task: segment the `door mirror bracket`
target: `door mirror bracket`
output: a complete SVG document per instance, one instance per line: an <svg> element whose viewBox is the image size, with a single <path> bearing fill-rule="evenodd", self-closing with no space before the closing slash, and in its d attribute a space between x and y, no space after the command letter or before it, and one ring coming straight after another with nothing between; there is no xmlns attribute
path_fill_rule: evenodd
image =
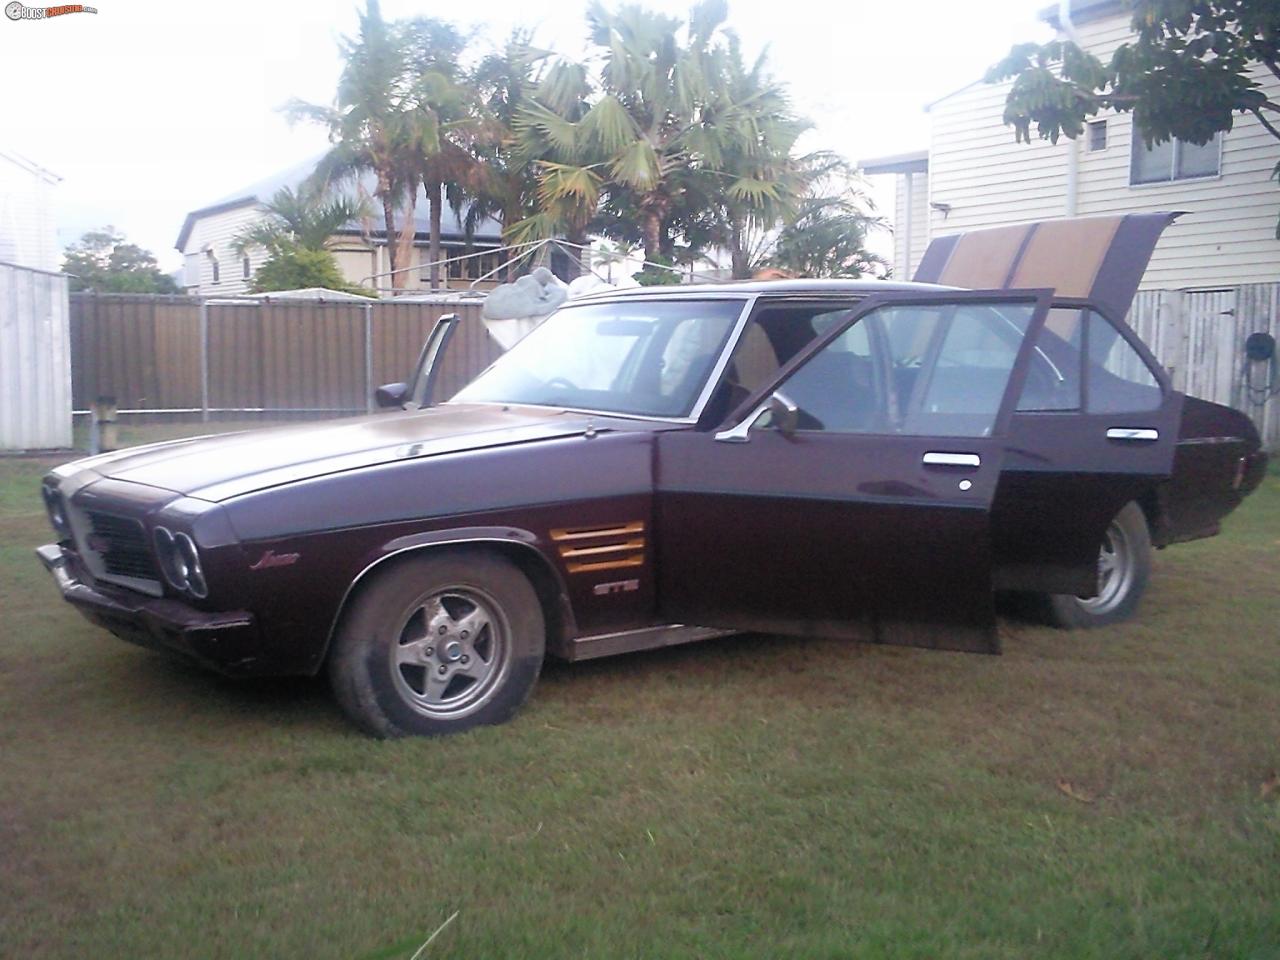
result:
<svg viewBox="0 0 1280 960"><path fill-rule="evenodd" d="M799 421L799 410L795 403L779 391L775 391L767 400L735 426L727 430L716 433L713 438L718 442L748 443L750 431L754 429L774 429L786 437L791 437L797 429Z"/></svg>

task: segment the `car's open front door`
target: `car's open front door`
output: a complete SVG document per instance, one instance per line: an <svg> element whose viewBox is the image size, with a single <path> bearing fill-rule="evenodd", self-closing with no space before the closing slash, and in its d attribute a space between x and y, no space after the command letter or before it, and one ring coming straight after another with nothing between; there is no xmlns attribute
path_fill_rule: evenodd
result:
<svg viewBox="0 0 1280 960"><path fill-rule="evenodd" d="M719 433L673 431L658 438L659 607L667 620L711 627L832 635L962 650L998 652L992 601L991 509L1004 458L1004 438L1032 344L1048 310L1049 291L932 293L866 303L785 366L774 383L746 402Z"/></svg>
<svg viewBox="0 0 1280 960"><path fill-rule="evenodd" d="M503 353L503 349L478 317L462 317L456 314L447 314L440 317L423 345L416 365L407 400L417 407L430 406L448 399L466 385Z"/></svg>

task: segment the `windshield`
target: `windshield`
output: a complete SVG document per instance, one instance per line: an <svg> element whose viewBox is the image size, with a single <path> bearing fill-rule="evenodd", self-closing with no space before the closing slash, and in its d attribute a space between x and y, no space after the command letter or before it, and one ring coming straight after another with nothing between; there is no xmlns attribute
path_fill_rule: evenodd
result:
<svg viewBox="0 0 1280 960"><path fill-rule="evenodd" d="M568 306L550 317L454 397L453 402L496 402L552 406L644 416L681 417L689 416L744 306L744 300L630 300Z"/></svg>

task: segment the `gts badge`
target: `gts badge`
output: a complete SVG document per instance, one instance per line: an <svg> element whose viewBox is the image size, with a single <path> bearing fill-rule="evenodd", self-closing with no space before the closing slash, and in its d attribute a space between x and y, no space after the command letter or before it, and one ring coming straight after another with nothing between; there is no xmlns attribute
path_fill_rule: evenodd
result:
<svg viewBox="0 0 1280 960"><path fill-rule="evenodd" d="M259 571L268 569L293 565L301 558L299 553L276 554L273 550L267 550L260 559L249 567L250 571Z"/></svg>
<svg viewBox="0 0 1280 960"><path fill-rule="evenodd" d="M622 581L603 583L598 584L593 587L593 593L597 596L606 596L631 592L639 591L639 579L631 579Z"/></svg>

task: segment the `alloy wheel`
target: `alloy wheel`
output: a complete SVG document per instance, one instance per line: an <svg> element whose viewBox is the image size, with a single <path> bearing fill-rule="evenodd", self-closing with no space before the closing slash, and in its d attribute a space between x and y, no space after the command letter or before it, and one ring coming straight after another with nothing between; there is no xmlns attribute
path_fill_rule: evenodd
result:
<svg viewBox="0 0 1280 960"><path fill-rule="evenodd" d="M490 596L473 587L454 587L434 593L417 602L403 615L391 661L393 681L404 702L421 715L437 719L455 719L468 715L483 705L501 685L510 663L510 629L500 606Z"/></svg>

